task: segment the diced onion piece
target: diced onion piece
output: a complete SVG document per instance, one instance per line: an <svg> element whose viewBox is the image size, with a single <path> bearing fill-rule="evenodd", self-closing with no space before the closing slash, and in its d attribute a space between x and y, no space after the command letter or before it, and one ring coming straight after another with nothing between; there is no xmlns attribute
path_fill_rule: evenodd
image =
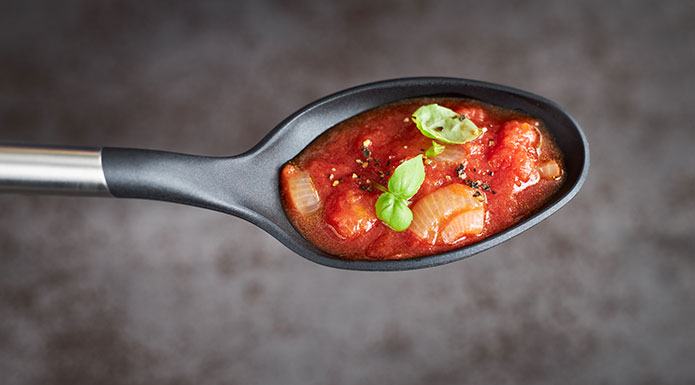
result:
<svg viewBox="0 0 695 385"><path fill-rule="evenodd" d="M539 172L540 176L544 179L555 179L561 176L561 170L557 162L553 160L551 160L541 164L539 167Z"/></svg>
<svg viewBox="0 0 695 385"><path fill-rule="evenodd" d="M413 213L413 221L409 229L414 234L420 239L432 244L436 242L439 234L440 226L451 216L466 210L471 210L483 207L483 202L478 200L473 196L477 190L461 184L452 184L439 189L425 196L415 203L412 209Z"/></svg>
<svg viewBox="0 0 695 385"><path fill-rule="evenodd" d="M461 211L459 214L455 214L441 232L442 241L446 244L452 244L463 237L463 236L480 234L483 230L485 219L485 211L483 207L479 207L473 209Z"/></svg>
<svg viewBox="0 0 695 385"><path fill-rule="evenodd" d="M445 144L446 147L442 153L432 158L435 162L444 163L457 164L464 163L466 156L466 151L463 145Z"/></svg>
<svg viewBox="0 0 695 385"><path fill-rule="evenodd" d="M315 212L320 208L320 199L317 191L308 172L302 170L292 165L287 165L283 171L284 176L288 187L289 199L299 213L306 216Z"/></svg>

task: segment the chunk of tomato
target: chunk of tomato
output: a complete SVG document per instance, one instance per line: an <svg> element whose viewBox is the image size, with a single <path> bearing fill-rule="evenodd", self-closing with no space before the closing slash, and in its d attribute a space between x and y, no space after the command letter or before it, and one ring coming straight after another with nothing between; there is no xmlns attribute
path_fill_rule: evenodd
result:
<svg viewBox="0 0 695 385"><path fill-rule="evenodd" d="M341 237L347 239L353 239L365 234L373 227L377 220L375 208L376 195L366 193L356 187L346 183L335 187L336 190L328 199L325 213L326 217L326 221L335 231Z"/></svg>
<svg viewBox="0 0 695 385"><path fill-rule="evenodd" d="M485 112L482 108L476 107L461 107L455 110L455 112L461 115L464 115L474 123L480 127L485 121L486 116Z"/></svg>
<svg viewBox="0 0 695 385"><path fill-rule="evenodd" d="M533 183L539 179L538 170L538 157L537 148L539 144L540 138L538 131L534 125L526 122L516 120L505 123L499 136L499 140L490 157L490 165L496 169L496 171L503 170L511 171L515 179L514 184L518 187L528 183Z"/></svg>

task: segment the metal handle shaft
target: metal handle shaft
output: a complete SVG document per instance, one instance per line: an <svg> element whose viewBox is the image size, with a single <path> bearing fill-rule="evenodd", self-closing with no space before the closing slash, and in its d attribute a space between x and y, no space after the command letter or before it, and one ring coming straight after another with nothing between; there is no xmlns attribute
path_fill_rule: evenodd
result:
<svg viewBox="0 0 695 385"><path fill-rule="evenodd" d="M101 154L101 148L80 148L10 145L0 145L0 192L41 193L79 195L93 195L110 196L102 167Z"/></svg>

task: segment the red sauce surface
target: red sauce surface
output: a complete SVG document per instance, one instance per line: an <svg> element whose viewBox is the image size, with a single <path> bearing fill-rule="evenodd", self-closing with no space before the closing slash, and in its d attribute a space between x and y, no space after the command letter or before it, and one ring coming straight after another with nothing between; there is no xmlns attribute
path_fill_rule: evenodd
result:
<svg viewBox="0 0 695 385"><path fill-rule="evenodd" d="M539 120L513 111L471 100L448 98L422 98L405 100L366 111L335 126L320 136L284 167L281 174L281 195L287 216L302 235L322 250L336 257L350 259L396 259L418 257L458 248L481 240L514 225L537 210L561 185L564 176L544 177L538 174L540 165L552 160L563 170L562 155ZM482 232L464 236L448 244L440 237L433 243L419 238L409 229L398 233L376 218L374 204L382 192L372 185L379 183L386 186L390 175L401 162L424 153L433 140L422 135L410 118L418 107L434 102L465 115L485 131L480 137L463 145L446 144L446 150L440 155L425 160L426 178L419 191L411 200L411 209L425 196L445 186L456 183L474 187L481 195L485 205L485 220ZM319 205L311 214L302 215L290 197L291 176L307 172L318 195ZM450 156L457 152L463 157L459 162ZM363 150L366 140L368 152Z"/></svg>

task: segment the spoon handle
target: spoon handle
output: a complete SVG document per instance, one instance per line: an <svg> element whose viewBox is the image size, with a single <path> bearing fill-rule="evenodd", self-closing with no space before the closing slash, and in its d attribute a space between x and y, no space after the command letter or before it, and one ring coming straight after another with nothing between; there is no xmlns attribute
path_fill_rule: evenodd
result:
<svg viewBox="0 0 695 385"><path fill-rule="evenodd" d="M103 196L122 198L135 198L167 201L222 211L251 220L255 214L252 209L260 210L258 192L248 180L248 173L243 172L247 159L242 157L215 158L152 150L120 148L89 148L12 145L0 145L0 192Z"/></svg>
<svg viewBox="0 0 695 385"><path fill-rule="evenodd" d="M102 165L109 192L114 196L120 198L134 198L166 201L202 207L225 212L234 211L236 191L228 191L229 187L220 182L224 170L219 163L227 158L217 158L151 150L106 147L102 149Z"/></svg>
<svg viewBox="0 0 695 385"><path fill-rule="evenodd" d="M59 194L108 196L109 192L102 168L101 148L57 147L14 145L0 145L0 192L26 192Z"/></svg>

